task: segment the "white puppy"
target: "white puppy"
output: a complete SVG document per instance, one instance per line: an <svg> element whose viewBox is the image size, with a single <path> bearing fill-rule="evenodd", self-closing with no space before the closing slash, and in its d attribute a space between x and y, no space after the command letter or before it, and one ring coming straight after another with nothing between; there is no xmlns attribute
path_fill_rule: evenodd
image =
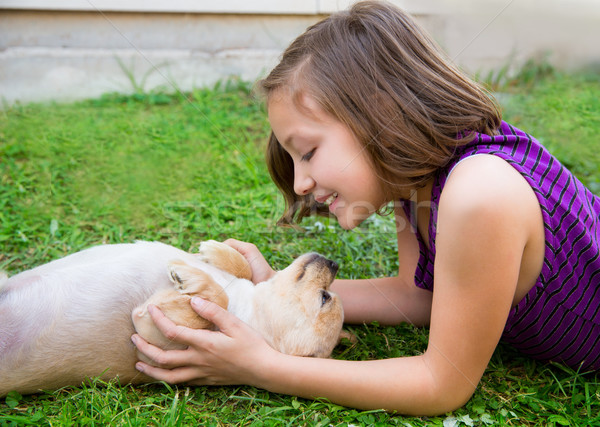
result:
<svg viewBox="0 0 600 427"><path fill-rule="evenodd" d="M224 307L260 332L271 346L285 353L305 356L328 357L340 336L343 319L341 301L328 289L338 269L336 264L315 253L303 255L268 281L253 286L249 264L237 251L221 243L210 241L202 244L198 254L192 254L158 242L145 242L97 246L21 273L0 283L0 397L12 390L27 393L79 384L87 377L118 378L124 383L143 383L153 380L137 371L134 366L138 356L130 338L135 330L148 341L164 348L175 348L156 328L145 309L149 303L157 305L176 323L196 328L211 328L211 324L193 311L188 301L196 294Z"/></svg>

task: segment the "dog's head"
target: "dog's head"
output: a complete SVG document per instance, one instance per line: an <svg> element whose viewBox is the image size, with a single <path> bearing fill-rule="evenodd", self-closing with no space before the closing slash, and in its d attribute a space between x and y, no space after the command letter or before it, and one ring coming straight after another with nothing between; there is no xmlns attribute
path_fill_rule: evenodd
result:
<svg viewBox="0 0 600 427"><path fill-rule="evenodd" d="M343 322L343 311L341 301L337 295L328 290L338 270L337 264L316 253L309 253L298 258L287 268L279 272L269 280L258 284L254 301L255 319L258 324L255 325L272 347L286 354L320 357L328 357L339 340Z"/></svg>

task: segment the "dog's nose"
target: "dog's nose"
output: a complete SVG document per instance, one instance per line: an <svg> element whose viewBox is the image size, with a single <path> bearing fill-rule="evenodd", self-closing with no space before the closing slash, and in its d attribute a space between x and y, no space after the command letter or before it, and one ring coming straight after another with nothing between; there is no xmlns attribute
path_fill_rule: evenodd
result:
<svg viewBox="0 0 600 427"><path fill-rule="evenodd" d="M334 275L336 274L339 268L339 265L334 261L328 259L327 258L326 263L327 266Z"/></svg>
<svg viewBox="0 0 600 427"><path fill-rule="evenodd" d="M321 255L317 253L313 253L307 261L304 268L311 264L315 262L320 266L324 266L329 269L331 273L335 276L339 268L338 264L334 261L328 259Z"/></svg>

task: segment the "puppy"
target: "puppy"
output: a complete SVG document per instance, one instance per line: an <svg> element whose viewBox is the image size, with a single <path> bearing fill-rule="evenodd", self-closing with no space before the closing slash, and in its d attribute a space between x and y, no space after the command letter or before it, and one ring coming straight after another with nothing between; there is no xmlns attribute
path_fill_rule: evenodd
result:
<svg viewBox="0 0 600 427"><path fill-rule="evenodd" d="M328 290L338 268L336 264L315 253L305 254L267 281L254 286L250 279L251 269L244 257L225 244L209 241L202 244L198 254L192 254L158 242L146 242L97 246L21 273L0 283L0 397L15 389L22 394L79 384L88 377L100 377L105 380L117 377L123 383L142 383L154 381L134 368L138 355L130 339L134 330L148 341L163 348L178 348L159 332L147 313L147 304L155 304L175 323L195 328L213 328L212 324L192 311L189 301L194 294L212 301L227 309L258 331L272 347L284 353L303 356L328 357L339 339L343 320L343 311L339 298Z"/></svg>

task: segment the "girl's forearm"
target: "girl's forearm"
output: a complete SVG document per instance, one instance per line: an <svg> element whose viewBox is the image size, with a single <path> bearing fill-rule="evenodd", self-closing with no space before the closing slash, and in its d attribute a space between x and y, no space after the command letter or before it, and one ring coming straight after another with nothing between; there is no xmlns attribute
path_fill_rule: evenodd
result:
<svg viewBox="0 0 600 427"><path fill-rule="evenodd" d="M399 324L404 322L413 324L417 326L424 326L429 324L431 312L432 293L417 287L412 283L407 283L397 276L371 279L348 280L339 279L334 281L331 289L341 297L344 309L345 323L359 324L377 321L382 324Z"/></svg>
<svg viewBox="0 0 600 427"><path fill-rule="evenodd" d="M359 362L328 359L306 358L273 353L272 357L266 358L255 385L270 391L312 399L317 398L325 398L334 403L361 409L383 409L409 415L432 415L444 413L456 409L465 403L465 398L460 398L461 393L440 388L427 365L425 356L420 356ZM472 390L468 393L467 400Z"/></svg>

